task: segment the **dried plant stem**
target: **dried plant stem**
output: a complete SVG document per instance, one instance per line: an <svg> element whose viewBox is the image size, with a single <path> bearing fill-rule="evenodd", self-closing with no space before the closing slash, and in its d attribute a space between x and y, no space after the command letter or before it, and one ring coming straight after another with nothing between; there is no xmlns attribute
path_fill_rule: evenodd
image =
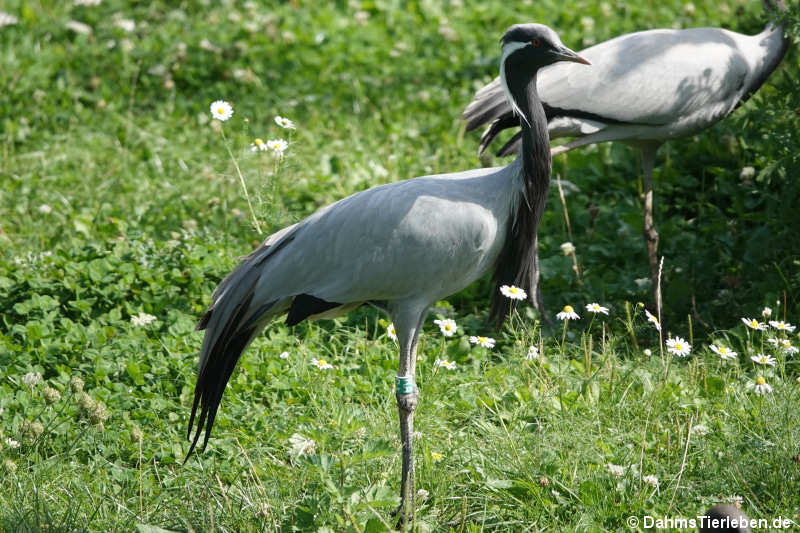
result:
<svg viewBox="0 0 800 533"><path fill-rule="evenodd" d="M239 178L242 189L250 211L252 222L258 234L261 235L262 233L261 227L256 216L246 184L246 183L237 161L231 149L223 128L221 130L221 134L223 138L226 149L232 161L237 174Z"/></svg>

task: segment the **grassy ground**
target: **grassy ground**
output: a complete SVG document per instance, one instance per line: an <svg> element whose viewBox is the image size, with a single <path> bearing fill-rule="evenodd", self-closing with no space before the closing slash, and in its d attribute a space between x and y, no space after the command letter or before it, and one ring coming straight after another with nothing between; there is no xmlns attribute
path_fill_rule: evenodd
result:
<svg viewBox="0 0 800 533"><path fill-rule="evenodd" d="M403 178L476 166L477 136L463 134L458 116L477 88L496 74L500 33L513 22L536 20L557 28L566 44L577 49L627 31L657 27L721 26L744 32L758 32L764 23L759 2L662 2L657 6L571 1L518 5L492 0L471 2L207 3L103 1L99 6L9 0L1 7L19 22L0 28L0 448L0 530L13 531L292 531L383 531L399 489L399 445L393 392L397 350L380 315L366 308L335 322L273 327L250 348L228 388L209 449L183 465L185 433L201 336L192 330L215 285L263 234L255 230L233 159L241 169L256 217L266 234L356 190ZM571 303L584 318L562 330L542 332L529 309L499 333L485 327L489 283L479 283L438 306L434 315L456 319L460 330L448 339L428 320L421 350L417 453L419 530L625 531L628 516L693 516L712 503L738 497L753 518L789 517L800 523L799 358L766 341L772 335L800 344L797 334L751 331L739 319L771 306L774 320L800 321L800 223L796 215L800 169L798 55L791 49L781 69L748 105L704 134L663 148L657 171L657 222L662 235L667 336L680 335L694 345L690 358L668 355L638 302L648 302L649 290L633 281L646 275L635 152L621 146L599 146L555 160L554 171L577 186L566 196L573 233L568 233L558 195L553 195L541 230L545 297L553 311ZM291 141L283 162L248 149L255 137ZM235 116L222 127L208 115L209 102L222 98L234 103ZM558 245L574 241L583 274L578 280ZM494 349L471 347L466 338L479 333L498 338ZM707 347L720 342L738 352L736 361L723 361ZM582 305L596 300L611 308L610 316L589 317ZM776 356L776 367L760 367L750 359L759 352ZM774 390L761 396L747 388L760 375ZM297 122L293 134L273 123L278 113ZM324 372L310 365L322 357L335 367ZM156 317L149 325L132 323L142 312ZM437 358L456 362L455 370L435 366ZM797 7L792 8L793 35L799 35ZM527 358L530 345L540 347L540 358ZM608 464L625 467L618 478Z"/></svg>

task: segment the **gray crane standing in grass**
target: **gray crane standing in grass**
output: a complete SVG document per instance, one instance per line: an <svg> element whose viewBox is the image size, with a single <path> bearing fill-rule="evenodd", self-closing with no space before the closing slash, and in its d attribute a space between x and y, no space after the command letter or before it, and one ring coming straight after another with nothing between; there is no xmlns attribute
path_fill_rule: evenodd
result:
<svg viewBox="0 0 800 533"><path fill-rule="evenodd" d="M547 118L550 139L569 137L575 140L551 149L552 156L586 145L610 141L623 142L641 150L643 175L644 231L656 305L660 319L661 299L658 284L658 234L654 226L652 174L658 148L667 140L691 135L710 127L727 116L753 94L778 66L787 50L790 41L784 36L785 24L769 22L761 33L751 36L716 28L699 28L680 30L662 29L625 34L579 52L597 67L592 69L577 68L573 65L559 64L543 69L538 77L538 89ZM481 138L479 153L483 152L503 129L519 127L520 121L505 96L501 78L496 78L478 92L463 114L468 132L490 122ZM522 132L513 136L497 153L501 157L517 152ZM531 296L535 306L543 312L538 282L539 273L535 272L534 290ZM786 12L784 0L763 0L767 10Z"/></svg>
<svg viewBox="0 0 800 533"><path fill-rule="evenodd" d="M505 93L523 122L519 157L509 166L416 178L376 187L353 195L324 208L300 222L268 237L264 244L247 256L214 290L209 308L197 326L205 331L189 427L190 455L205 428L203 447L207 445L223 392L241 353L271 320L287 313L287 324L345 313L367 302L385 310L394 322L400 349L399 368L395 382L402 443L401 522L413 511L414 492L412 450L413 416L418 400L415 372L417 340L424 319L431 304L460 290L491 271L496 285L491 315L501 322L510 309L498 290L502 284L531 287L537 227L546 202L551 173L551 160L546 117L535 88L539 68L559 61L588 62L562 44L554 30L539 24L513 25L502 38L501 76Z"/></svg>

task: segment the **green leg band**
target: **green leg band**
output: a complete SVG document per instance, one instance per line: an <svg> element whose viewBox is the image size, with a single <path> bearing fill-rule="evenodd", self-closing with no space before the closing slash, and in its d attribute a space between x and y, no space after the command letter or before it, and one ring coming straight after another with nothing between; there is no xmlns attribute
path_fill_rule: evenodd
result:
<svg viewBox="0 0 800 533"><path fill-rule="evenodd" d="M396 395L407 395L414 394L415 390L415 385L413 380L411 377L403 376L396 376L395 382L396 386Z"/></svg>

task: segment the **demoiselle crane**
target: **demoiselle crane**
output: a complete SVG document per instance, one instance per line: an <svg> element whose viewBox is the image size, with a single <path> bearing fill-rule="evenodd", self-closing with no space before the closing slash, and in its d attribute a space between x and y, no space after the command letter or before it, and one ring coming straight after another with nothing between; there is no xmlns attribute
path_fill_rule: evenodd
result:
<svg viewBox="0 0 800 533"><path fill-rule="evenodd" d="M556 32L541 24L514 25L503 35L500 68L503 88L522 121L520 156L506 167L421 177L372 188L348 197L322 209L302 221L273 234L234 269L214 290L209 308L198 324L198 329L205 330L188 433L191 455L204 429L203 449L207 445L225 386L241 354L257 334L273 319L287 313L286 323L293 326L305 319L328 318L369 302L385 310L393 320L399 344L399 367L395 383L402 445L401 522L413 508L414 491L412 450L413 414L418 401L415 373L417 338L430 305L458 291L493 270L495 286L491 315L501 321L509 311L508 302L503 301L498 288L506 283L528 289L531 285L537 227L546 202L551 172L551 161L546 116L536 91L538 68L560 61L589 63L562 44Z"/></svg>
<svg viewBox="0 0 800 533"><path fill-rule="evenodd" d="M548 121L550 139L570 137L575 139L550 150L554 156L585 145L610 141L619 141L638 148L642 153L644 232L657 309L660 315L661 304L657 281L658 271L658 234L654 225L652 173L658 148L670 139L692 135L717 123L746 101L767 79L780 63L790 43L784 35L785 24L769 22L760 34L749 36L718 28L660 29L626 34L578 52L592 62L595 68L584 69L568 64L556 64L542 70L538 77L538 89ZM501 80L497 78L480 89L462 115L468 132L489 123L481 138L478 154L483 152L503 129L519 127L520 121L505 97ZM521 133L517 133L496 154L500 156L509 155L518 150ZM787 11L783 0L764 0L766 10ZM542 311L537 281L532 297L535 305Z"/></svg>

